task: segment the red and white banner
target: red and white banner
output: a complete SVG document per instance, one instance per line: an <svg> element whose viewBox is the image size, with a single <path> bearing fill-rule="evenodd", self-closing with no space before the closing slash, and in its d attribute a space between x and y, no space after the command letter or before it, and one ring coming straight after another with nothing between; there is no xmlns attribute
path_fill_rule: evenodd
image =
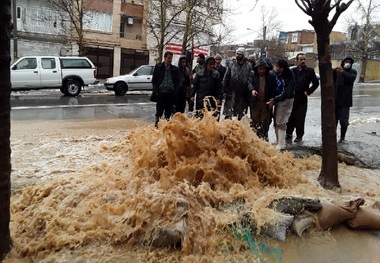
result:
<svg viewBox="0 0 380 263"><path fill-rule="evenodd" d="M172 43L174 42L169 42L168 44L167 42L165 49L167 50L165 51L170 51L175 55L181 55L182 53L182 44ZM205 48L202 48L198 47L193 49L194 53L194 57L198 56L201 52L202 53L206 56L210 55L209 54L209 50Z"/></svg>

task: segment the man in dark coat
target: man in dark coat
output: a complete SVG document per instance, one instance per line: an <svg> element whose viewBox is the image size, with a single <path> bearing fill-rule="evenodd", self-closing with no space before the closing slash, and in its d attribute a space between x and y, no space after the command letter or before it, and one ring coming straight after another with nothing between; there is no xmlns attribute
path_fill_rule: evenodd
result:
<svg viewBox="0 0 380 263"><path fill-rule="evenodd" d="M187 58L185 55L181 55L178 62L179 74L179 86L177 90L176 91L175 106L174 113L176 112L185 113L187 95L190 91L190 70L187 66L188 62Z"/></svg>
<svg viewBox="0 0 380 263"><path fill-rule="evenodd" d="M198 114L201 118L203 116L202 111L205 107L204 105L206 104L208 110L216 110L218 105L222 98L222 89L220 76L219 72L215 68L215 59L212 57L207 57L205 61L205 68L197 73L194 80L191 100L196 102L196 107ZM203 101L208 97L214 97L214 99L211 98L207 101ZM195 100L195 94L196 96L196 101Z"/></svg>
<svg viewBox="0 0 380 263"><path fill-rule="evenodd" d="M220 54L216 54L214 58L215 58L215 69L219 72L221 80L223 80L224 76L226 72L227 68L221 64L222 60L222 56Z"/></svg>
<svg viewBox="0 0 380 263"><path fill-rule="evenodd" d="M258 136L268 141L268 135L269 127L271 122L273 101L270 103L274 98L275 94L276 80L274 73L270 70L270 66L268 64L264 59L259 59L255 65L249 80L249 90L251 94L251 101L250 105L251 109L250 113L251 115L252 126Z"/></svg>
<svg viewBox="0 0 380 263"><path fill-rule="evenodd" d="M169 120L172 113L173 106L175 101L175 92L179 85L179 75L178 68L170 63L172 63L173 52L166 51L164 55L164 62L157 64L154 69L152 80L153 92L157 94L156 112L155 117L156 115L155 125L157 128L159 120L164 113L165 119Z"/></svg>
<svg viewBox="0 0 380 263"><path fill-rule="evenodd" d="M293 142L301 142L304 134L305 121L307 110L308 97L319 87L319 81L315 73L314 69L306 66L306 58L303 53L299 53L296 57L296 61L297 67L292 69L295 79L295 94L293 106L292 111L287 124L286 138L291 140L294 129L296 129L296 138Z"/></svg>
<svg viewBox="0 0 380 263"><path fill-rule="evenodd" d="M335 94L335 106L336 126L339 120L341 129L340 132L340 138L339 143L345 143L345 138L346 132L349 125L349 115L350 107L352 107L352 100L353 86L357 75L357 71L351 67L355 61L350 57L346 57L341 63L341 65L337 67L333 71L334 84Z"/></svg>

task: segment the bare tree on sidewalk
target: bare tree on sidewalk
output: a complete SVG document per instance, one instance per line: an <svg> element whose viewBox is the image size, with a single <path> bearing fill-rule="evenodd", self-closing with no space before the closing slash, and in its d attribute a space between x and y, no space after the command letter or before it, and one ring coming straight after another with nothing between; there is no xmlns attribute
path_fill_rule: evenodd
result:
<svg viewBox="0 0 380 263"><path fill-rule="evenodd" d="M78 46L78 52L80 56L85 55L85 46L86 46L84 25L85 15L84 8L87 0L46 0L47 5L53 10L59 14L61 21L70 22L71 27L66 28L67 34L72 35L72 40L74 40Z"/></svg>
<svg viewBox="0 0 380 263"><path fill-rule="evenodd" d="M351 15L348 21L349 25L349 29L351 37L348 42L348 46L346 48L346 52L351 53L355 57L357 56L362 62L361 70L359 77L359 82L365 82L365 75L367 67L367 62L371 55L379 55L379 41L380 33L379 18L376 14L380 11L380 0L357 0L357 11L355 14Z"/></svg>
<svg viewBox="0 0 380 263"><path fill-rule="evenodd" d="M11 91L10 76L10 37L12 25L11 24L11 0L3 0L0 6L0 75L2 76L0 79L0 262L7 254L11 248L11 241L9 225L10 221L10 193L11 185L10 181L11 167L10 154L11 156L10 141L10 95Z"/></svg>
<svg viewBox="0 0 380 263"><path fill-rule="evenodd" d="M340 188L338 177L337 139L336 134L335 107L332 66L330 51L330 34L337 21L340 16L351 4L353 0L346 1L338 0L333 1L329 0L295 0L295 2L302 11L311 17L309 23L313 26L317 36L317 43L319 67L321 86L321 98L322 136L322 166L318 181L323 187L327 189ZM335 11L329 21L329 13L334 10Z"/></svg>

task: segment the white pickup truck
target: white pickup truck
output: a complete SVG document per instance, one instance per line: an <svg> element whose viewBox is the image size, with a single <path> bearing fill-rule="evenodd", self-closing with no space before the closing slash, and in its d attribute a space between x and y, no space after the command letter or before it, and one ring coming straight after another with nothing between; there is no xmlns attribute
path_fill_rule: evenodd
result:
<svg viewBox="0 0 380 263"><path fill-rule="evenodd" d="M20 58L10 66L11 72L11 76L12 90L27 90L46 89L59 88L62 93L68 96L77 96L81 91L83 86L95 83L96 69L93 63L87 57L66 57L44 56L26 56Z"/></svg>

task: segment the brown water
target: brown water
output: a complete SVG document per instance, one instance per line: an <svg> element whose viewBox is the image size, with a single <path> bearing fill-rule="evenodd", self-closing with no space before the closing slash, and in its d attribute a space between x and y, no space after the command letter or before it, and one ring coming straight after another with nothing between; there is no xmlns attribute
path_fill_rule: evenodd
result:
<svg viewBox="0 0 380 263"><path fill-rule="evenodd" d="M294 159L290 153L280 153L272 146L256 137L247 124L235 121L216 122L211 116L200 120L187 119L184 115L177 115L169 122L161 122L158 130L139 122L122 120L116 121L99 121L88 123L45 123L37 125L21 123L12 124L13 164L12 183L18 186L11 202L12 215L11 230L14 248L6 262L338 262L379 262L380 232L352 231L341 226L330 231L310 231L300 237L288 233L286 242L280 242L260 235L261 227L268 223L275 223L279 214L266 207L275 199L285 196L297 196L315 198L335 203L340 203L359 197L364 198L368 206L379 199L380 179L378 170L366 170L340 165L340 181L343 188L342 194L322 189L315 182L320 164L320 158L315 156L304 160ZM254 217L257 229L252 232L253 242L265 251L252 251L247 242L233 234L230 225L238 221L245 212ZM163 229L175 229L181 238L181 244L178 249L156 248L154 241Z"/></svg>

